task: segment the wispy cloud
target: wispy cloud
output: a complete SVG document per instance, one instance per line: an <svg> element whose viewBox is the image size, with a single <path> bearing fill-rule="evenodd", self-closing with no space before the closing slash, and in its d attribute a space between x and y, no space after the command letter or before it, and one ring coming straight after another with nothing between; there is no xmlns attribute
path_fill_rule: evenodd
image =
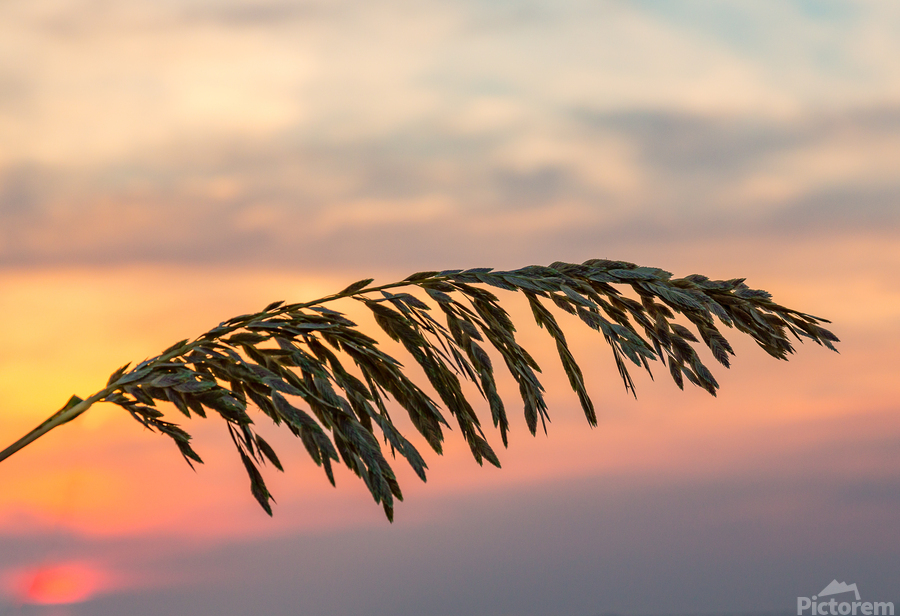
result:
<svg viewBox="0 0 900 616"><path fill-rule="evenodd" d="M565 107L580 106L615 109L673 109L692 112L801 115L810 109L896 103L900 98L900 51L893 33L899 18L890 2L808 4L775 2L685 3L629 2L587 3L574 0L556 3L436 2L225 2L149 3L133 0L112 5L83 0L72 2L7 2L1 9L0 29L5 43L0 59L0 135L17 148L4 148L3 165L25 158L49 161L112 161L151 148L180 143L186 134L200 138L291 133L313 140L338 141L389 135L470 116L491 105L500 110L516 109L530 123L552 124Z"/></svg>
<svg viewBox="0 0 900 616"><path fill-rule="evenodd" d="M363 254L389 268L430 246L441 259L476 253L493 228L500 252L533 241L532 225L545 225L544 241L576 236L653 241L668 233L794 233L852 229L862 232L895 228L900 95L891 89L900 66L888 31L900 18L890 2L690 3L622 2L603 3L355 2L98 3L97 2L4 3L0 23L0 138L8 145L0 154L0 261L6 265L180 260L321 263L324 251L350 262Z"/></svg>
<svg viewBox="0 0 900 616"><path fill-rule="evenodd" d="M0 261L6 264L135 262L258 263L333 266L363 259L375 267L397 268L421 252L444 259L487 258L541 237L550 244L567 237L587 252L602 239L626 235L638 245L689 231L694 238L808 236L841 233L883 234L900 226L900 161L890 154L900 146L900 113L894 107L814 116L802 121L658 112L602 113L573 110L555 130L506 131L488 136L456 135L424 127L387 138L358 138L345 143L311 144L299 137L260 138L205 144L190 139L181 149L161 148L110 164L77 169L34 163L7 167L0 178L0 211L6 223L0 231ZM482 238L493 235L499 239L481 246Z"/></svg>

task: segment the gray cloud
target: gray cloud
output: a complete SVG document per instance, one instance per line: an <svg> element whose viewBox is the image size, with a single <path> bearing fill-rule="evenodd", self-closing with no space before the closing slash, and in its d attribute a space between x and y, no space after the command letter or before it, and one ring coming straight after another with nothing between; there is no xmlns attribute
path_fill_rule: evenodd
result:
<svg viewBox="0 0 900 616"><path fill-rule="evenodd" d="M306 2L276 0L249 4L245 2L193 2L181 4L181 12L177 19L184 25L211 24L234 28L253 27L276 28L308 22L340 14L342 8L352 3L344 2Z"/></svg>
<svg viewBox="0 0 900 616"><path fill-rule="evenodd" d="M600 132L613 131L621 134L638 145L642 160L648 165L672 175L701 174L724 180L746 172L748 167L763 157L777 151L807 144L818 136L817 128L803 125L782 125L767 119L747 117L712 117L666 112L632 112L621 113L577 114Z"/></svg>
<svg viewBox="0 0 900 616"><path fill-rule="evenodd" d="M0 175L0 214L5 222L14 224L19 221L29 218L41 219L40 213L49 195L47 188L47 183L52 180L49 174L45 170L29 165L23 165L17 168L9 169Z"/></svg>
<svg viewBox="0 0 900 616"><path fill-rule="evenodd" d="M694 239L756 236L777 238L852 232L882 232L900 227L900 180L867 177L866 141L900 142L900 109L879 109L787 122L651 113L573 115L573 127L584 127L576 142L589 147L600 139L618 138L622 158L632 157L642 183L620 193L597 187L582 176L586 160L572 159L521 166L507 159L519 136L514 130L470 137L422 128L344 144L280 136L271 140L235 141L213 145L187 144L83 172L31 164L7 169L0 178L0 265L144 262L246 263L323 268L344 267L363 261L376 268L396 269L418 264L499 262L510 266L559 251L572 258L593 256L597 245L627 245L638 248L688 234ZM807 165L814 174L792 194L782 197L747 197L740 203L727 196L733 187L783 165L786 158ZM819 152L840 142L853 134L857 170L835 181L826 170L816 171ZM565 203L581 214L553 213Z"/></svg>
<svg viewBox="0 0 900 616"><path fill-rule="evenodd" d="M816 147L847 134L860 133L873 137L889 135L900 139L900 107L875 107L823 114L810 114L805 118L781 121L766 117L714 115L710 116L662 111L595 112L575 109L573 116L599 133L614 131L637 144L643 161L654 169L676 175L706 174L724 181L752 170L757 164L774 155Z"/></svg>

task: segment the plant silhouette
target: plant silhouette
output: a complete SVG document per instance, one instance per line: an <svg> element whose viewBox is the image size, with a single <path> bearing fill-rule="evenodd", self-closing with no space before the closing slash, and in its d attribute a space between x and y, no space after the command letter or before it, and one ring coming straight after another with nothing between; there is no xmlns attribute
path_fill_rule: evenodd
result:
<svg viewBox="0 0 900 616"><path fill-rule="evenodd" d="M203 461L191 446L189 432L164 418L156 403L169 402L188 418L213 412L223 419L249 477L253 496L271 516L271 497L259 467L267 462L283 471L275 450L255 431L248 409L253 406L297 437L334 485L333 463L343 463L359 476L392 521L394 499L402 500L400 486L377 437L378 432L392 455L404 457L421 479L426 480L426 465L421 455L393 423L386 404L391 399L407 412L414 427L436 453L441 454L448 413L455 420L476 461L501 465L465 392L460 379L471 381L488 404L492 421L506 447L509 427L506 406L497 391L493 363L485 347L494 348L519 388L527 425L532 435L549 419L537 362L515 339L515 325L488 286L525 294L537 324L551 335L566 374L590 425L598 421L582 373L548 304L579 317L585 325L601 333L611 350L627 391L635 392L627 361L650 371L649 361L659 360L682 390L685 379L715 395L718 384L693 347L700 342L691 330L673 320L678 312L691 323L716 360L727 368L734 352L714 321L749 335L769 354L781 360L794 351L788 336L810 339L833 350L838 338L818 324L829 321L775 304L767 292L748 288L743 279L712 280L698 274L676 279L669 272L621 261L593 259L581 264L561 263L498 272L488 268L420 272L391 284L373 285L373 279L360 280L340 292L305 303L274 302L259 312L231 318L195 339L179 341L156 357L115 370L104 388L83 400L74 395L62 409L0 453L0 461L102 401L119 405L146 427L170 437L189 464ZM325 306L343 297L359 301L371 311L377 324L421 366L440 402L434 400L405 374L402 363L384 351L343 314ZM640 300L625 296L615 285L629 286ZM349 359L358 377L344 366ZM430 303L410 290L422 291Z"/></svg>

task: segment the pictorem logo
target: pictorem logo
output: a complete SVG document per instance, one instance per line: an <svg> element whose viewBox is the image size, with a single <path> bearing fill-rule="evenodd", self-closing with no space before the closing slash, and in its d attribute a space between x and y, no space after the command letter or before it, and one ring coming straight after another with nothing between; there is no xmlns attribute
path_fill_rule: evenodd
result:
<svg viewBox="0 0 900 616"><path fill-rule="evenodd" d="M861 601L860 593L856 583L850 584L834 580L818 593L810 597L797 597L797 616L894 616L894 602L875 602ZM848 596L842 597L840 601L835 595L845 595L853 592L853 597ZM822 599L829 596L831 599Z"/></svg>

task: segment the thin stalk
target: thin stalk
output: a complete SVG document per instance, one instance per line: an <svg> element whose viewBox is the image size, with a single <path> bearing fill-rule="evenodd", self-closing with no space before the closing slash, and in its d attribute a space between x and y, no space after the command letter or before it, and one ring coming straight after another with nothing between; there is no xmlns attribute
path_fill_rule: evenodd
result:
<svg viewBox="0 0 900 616"><path fill-rule="evenodd" d="M86 411L96 402L100 400L113 391L114 386L110 386L84 400L74 395L65 406L47 419L34 429L0 452L0 461L4 460L51 430L72 420Z"/></svg>

